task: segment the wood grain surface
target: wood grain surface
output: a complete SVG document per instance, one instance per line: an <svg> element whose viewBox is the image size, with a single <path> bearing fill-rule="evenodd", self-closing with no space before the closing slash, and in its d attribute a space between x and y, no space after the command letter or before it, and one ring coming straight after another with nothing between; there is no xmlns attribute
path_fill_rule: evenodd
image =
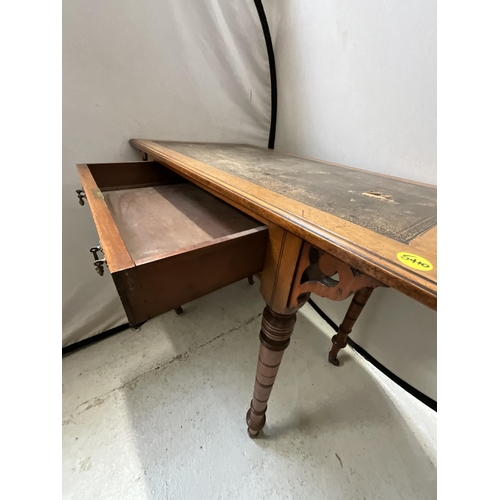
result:
<svg viewBox="0 0 500 500"><path fill-rule="evenodd" d="M343 166L243 145L205 145L133 139L129 143L153 159L261 221L275 224L346 262L352 266L430 307L437 308L436 187ZM400 261L397 256L401 252L417 255L416 264L422 264L424 258L434 267L429 271L422 266L415 269ZM273 174L266 176L266 168Z"/></svg>
<svg viewBox="0 0 500 500"><path fill-rule="evenodd" d="M133 187L150 186L166 184L173 184L181 182L186 182L186 180L170 170L166 169L159 163L152 161L141 161L139 162L133 162L89 164L87 165L96 183L102 192Z"/></svg>
<svg viewBox="0 0 500 500"><path fill-rule="evenodd" d="M83 189L85 193L97 231L107 262L107 264L111 273L130 268L135 265L124 242L109 210L103 195L95 181L87 164L78 164L77 169Z"/></svg>
<svg viewBox="0 0 500 500"><path fill-rule="evenodd" d="M134 325L140 323L223 287L257 273L262 270L268 235L267 227L259 226L248 230L219 238L206 243L184 249L175 254L147 262L126 270L113 274L113 279L123 304L130 324Z"/></svg>
<svg viewBox="0 0 500 500"><path fill-rule="evenodd" d="M189 182L176 184L125 189L104 192L104 197L115 222L131 256L136 264L143 263L173 254L195 245L212 242L217 239L254 228L260 224Z"/></svg>

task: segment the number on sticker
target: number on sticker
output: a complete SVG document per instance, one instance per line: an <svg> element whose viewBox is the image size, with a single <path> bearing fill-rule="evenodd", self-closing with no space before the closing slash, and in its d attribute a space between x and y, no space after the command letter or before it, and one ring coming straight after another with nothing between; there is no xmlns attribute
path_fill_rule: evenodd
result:
<svg viewBox="0 0 500 500"><path fill-rule="evenodd" d="M401 262L409 267L423 271L428 271L433 269L433 265L426 259L417 255L405 252L401 252L396 255Z"/></svg>
<svg viewBox="0 0 500 500"><path fill-rule="evenodd" d="M423 267L426 268L430 267L428 266L430 265L410 255L405 254L401 257L405 260L407 260L413 262L413 263Z"/></svg>

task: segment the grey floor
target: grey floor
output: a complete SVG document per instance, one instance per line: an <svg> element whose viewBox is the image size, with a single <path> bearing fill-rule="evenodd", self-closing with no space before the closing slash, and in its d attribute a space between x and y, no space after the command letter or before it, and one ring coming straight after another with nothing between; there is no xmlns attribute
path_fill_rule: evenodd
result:
<svg viewBox="0 0 500 500"><path fill-rule="evenodd" d="M182 317L170 312L146 323L138 333L128 330L63 357L63 495L65 499L266 499L431 499L436 497L436 413L410 396L347 347L341 358L342 366L336 369L326 361L332 330L308 304L299 313L294 335L285 355L270 400L267 423L260 438L251 441L246 434L245 415L251 398L259 343L258 334L263 304L256 282L252 287L245 280L186 305Z"/></svg>

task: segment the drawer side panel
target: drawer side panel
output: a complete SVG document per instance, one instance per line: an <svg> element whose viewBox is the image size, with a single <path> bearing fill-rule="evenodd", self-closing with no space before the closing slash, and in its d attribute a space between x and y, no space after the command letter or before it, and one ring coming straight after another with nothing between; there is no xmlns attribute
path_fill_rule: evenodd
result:
<svg viewBox="0 0 500 500"><path fill-rule="evenodd" d="M142 265L114 274L113 277L128 318L131 325L138 324L251 275L261 272L263 267L265 250L268 238L268 231L266 227L261 227L245 232L241 236L225 239L210 246Z"/></svg>

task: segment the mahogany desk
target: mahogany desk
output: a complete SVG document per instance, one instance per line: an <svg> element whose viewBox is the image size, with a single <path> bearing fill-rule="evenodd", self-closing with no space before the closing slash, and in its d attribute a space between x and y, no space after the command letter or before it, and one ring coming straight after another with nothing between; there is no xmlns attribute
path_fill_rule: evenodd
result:
<svg viewBox="0 0 500 500"><path fill-rule="evenodd" d="M244 277L261 272L260 291L267 305L264 310L260 335L260 347L253 398L247 414L248 433L253 439L264 426L267 404L280 363L294 327L297 311L313 293L336 301L354 296L338 332L333 338L328 360L338 367L337 353L347 344L347 337L373 290L381 285L391 287L433 309L437 308L437 209L436 187L335 164L280 153L276 151L246 145L186 143L131 139L130 144L139 150L147 164L78 165L84 189L94 218L106 259L131 324L135 324ZM157 216L159 196L177 216ZM186 193L198 203L196 211L185 199ZM199 236L204 223L212 229ZM164 281L173 274L174 279L167 288ZM189 238L181 228L189 227ZM143 240L154 242L145 248ZM124 192L128 200L123 206Z"/></svg>

